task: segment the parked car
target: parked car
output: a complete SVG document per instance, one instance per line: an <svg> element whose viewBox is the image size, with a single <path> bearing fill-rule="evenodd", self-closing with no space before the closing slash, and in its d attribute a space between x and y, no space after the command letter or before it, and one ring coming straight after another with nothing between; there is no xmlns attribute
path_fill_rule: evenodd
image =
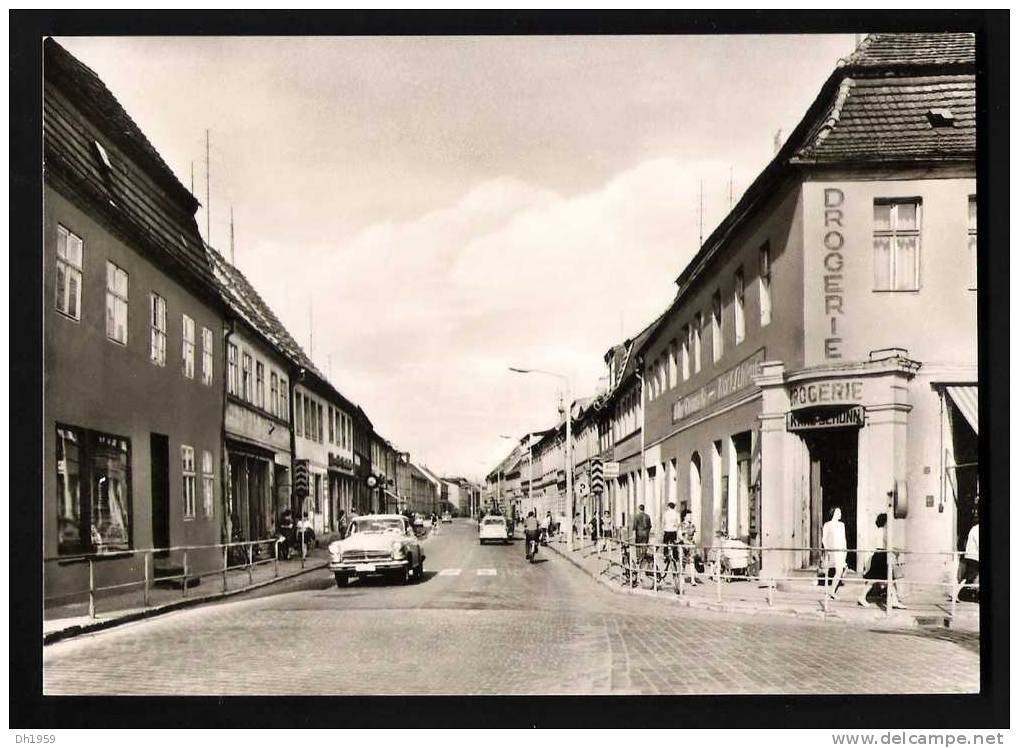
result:
<svg viewBox="0 0 1019 748"><path fill-rule="evenodd" d="M505 517L497 515L484 517L479 524L479 543L482 545L489 541L495 541L505 543L510 543L509 536Z"/></svg>
<svg viewBox="0 0 1019 748"><path fill-rule="evenodd" d="M395 514L357 516L350 524L344 539L335 541L329 545L330 560L329 569L334 574L337 585L343 588L352 577L383 576L400 583L419 582L423 577L425 556L411 524L405 516Z"/></svg>
<svg viewBox="0 0 1019 748"><path fill-rule="evenodd" d="M445 512L442 516L442 522L445 523L451 523L452 521L452 516L450 512Z"/></svg>

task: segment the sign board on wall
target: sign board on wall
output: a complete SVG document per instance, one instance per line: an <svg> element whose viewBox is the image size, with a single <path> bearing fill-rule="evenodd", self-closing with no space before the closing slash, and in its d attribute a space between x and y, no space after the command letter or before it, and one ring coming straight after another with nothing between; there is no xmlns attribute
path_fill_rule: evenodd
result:
<svg viewBox="0 0 1019 748"><path fill-rule="evenodd" d="M863 402L864 392L864 380L859 378L846 378L817 382L801 383L793 383L789 385L790 408L794 410L825 405L855 404Z"/></svg>
<svg viewBox="0 0 1019 748"><path fill-rule="evenodd" d="M738 364L714 378L697 390L676 400L672 410L672 422L676 423L720 401L745 390L749 390L753 385L753 377L757 374L759 365L764 359L763 347Z"/></svg>
<svg viewBox="0 0 1019 748"><path fill-rule="evenodd" d="M787 429L791 431L848 427L862 427L864 423L864 406L836 407L817 408L812 410L796 411L787 413Z"/></svg>
<svg viewBox="0 0 1019 748"><path fill-rule="evenodd" d="M823 345L824 359L842 359L840 326L843 320L845 299L844 268L845 261L843 251L845 244L843 229L843 207L845 196L841 189L830 187L824 189L824 216L822 246L823 261L821 267L824 313L827 330Z"/></svg>
<svg viewBox="0 0 1019 748"><path fill-rule="evenodd" d="M619 462L610 461L610 462L603 462L603 475L605 479L614 478L618 478L620 467Z"/></svg>

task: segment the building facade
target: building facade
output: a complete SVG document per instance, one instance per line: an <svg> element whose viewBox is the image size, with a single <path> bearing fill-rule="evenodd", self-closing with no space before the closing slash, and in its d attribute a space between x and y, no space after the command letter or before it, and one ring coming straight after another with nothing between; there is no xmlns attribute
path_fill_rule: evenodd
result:
<svg viewBox="0 0 1019 748"><path fill-rule="evenodd" d="M118 551L218 543L223 520L221 434L223 415L223 310L194 218L198 205L96 75L49 38L44 44L44 207L43 278L45 285L43 368L44 555L59 560L43 565L46 595L88 589L87 565L69 560L82 554L102 554L96 570L100 585L141 578L143 558ZM170 573L180 564L179 554L161 551L155 557L155 574Z"/></svg>

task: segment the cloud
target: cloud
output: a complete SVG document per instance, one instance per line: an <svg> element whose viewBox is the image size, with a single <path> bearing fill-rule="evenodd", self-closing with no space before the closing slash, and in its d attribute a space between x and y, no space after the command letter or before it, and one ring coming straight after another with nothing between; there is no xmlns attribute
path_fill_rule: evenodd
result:
<svg viewBox="0 0 1019 748"><path fill-rule="evenodd" d="M498 433L517 435L555 420L556 380L510 375L508 365L547 369L571 375L577 396L593 393L603 373L602 355L610 345L637 332L668 304L674 293L674 279L697 248L698 175L728 174L727 165L663 158L644 162L613 177L598 189L569 197L507 177L481 183L452 205L404 222L387 222L369 226L338 246L306 248L307 256L318 258L310 286L306 277L298 293L280 294L283 320L307 319L307 298L314 299L316 361L322 367L329 352L335 384L365 407L380 432L442 472L479 474L510 443L498 440ZM717 198L706 199L706 208L720 214ZM258 269L280 264L257 261ZM272 254L272 247L261 247L259 253Z"/></svg>

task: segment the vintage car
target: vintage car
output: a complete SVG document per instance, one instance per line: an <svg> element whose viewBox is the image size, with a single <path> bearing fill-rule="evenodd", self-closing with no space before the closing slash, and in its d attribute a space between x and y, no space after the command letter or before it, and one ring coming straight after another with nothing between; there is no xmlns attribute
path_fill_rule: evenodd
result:
<svg viewBox="0 0 1019 748"><path fill-rule="evenodd" d="M452 521L452 516L450 512L445 512L442 516L442 522L445 523L451 523Z"/></svg>
<svg viewBox="0 0 1019 748"><path fill-rule="evenodd" d="M346 537L329 545L330 560L329 568L334 574L337 585L343 588L352 577L383 576L402 583L416 582L422 579L425 556L411 524L404 515L392 514L357 516L349 525Z"/></svg>
<svg viewBox="0 0 1019 748"><path fill-rule="evenodd" d="M479 543L483 545L488 541L496 541L504 543L510 542L506 519L498 515L490 515L481 519L479 526Z"/></svg>

